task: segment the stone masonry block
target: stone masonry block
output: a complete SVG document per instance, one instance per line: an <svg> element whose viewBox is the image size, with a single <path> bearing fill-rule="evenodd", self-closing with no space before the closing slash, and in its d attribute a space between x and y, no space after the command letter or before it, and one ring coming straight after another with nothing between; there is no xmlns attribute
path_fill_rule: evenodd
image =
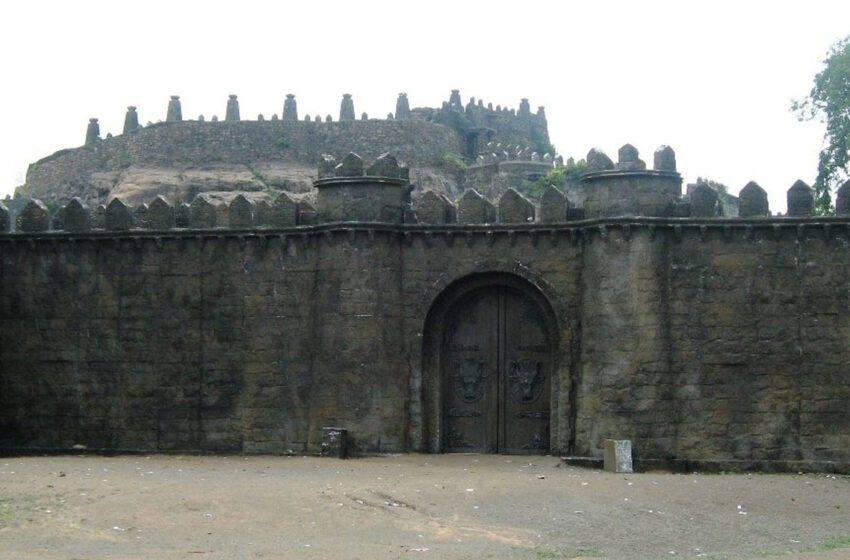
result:
<svg viewBox="0 0 850 560"><path fill-rule="evenodd" d="M604 443L604 470L617 473L633 473L632 452L631 440L618 440L606 439Z"/></svg>

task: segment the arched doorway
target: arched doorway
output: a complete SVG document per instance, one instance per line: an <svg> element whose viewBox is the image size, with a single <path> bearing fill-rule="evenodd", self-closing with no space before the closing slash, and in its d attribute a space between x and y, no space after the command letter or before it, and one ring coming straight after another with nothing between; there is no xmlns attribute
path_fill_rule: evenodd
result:
<svg viewBox="0 0 850 560"><path fill-rule="evenodd" d="M545 298L532 284L510 273L472 275L450 286L439 297L428 316L424 362L431 376L424 389L432 451L502 453L546 453L552 448L550 434L553 403L558 384L555 378L557 355L554 316Z"/></svg>

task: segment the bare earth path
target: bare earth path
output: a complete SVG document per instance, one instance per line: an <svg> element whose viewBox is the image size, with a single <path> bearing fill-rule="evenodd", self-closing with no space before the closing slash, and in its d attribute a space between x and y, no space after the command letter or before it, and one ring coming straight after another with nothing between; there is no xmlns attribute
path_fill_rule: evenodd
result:
<svg viewBox="0 0 850 560"><path fill-rule="evenodd" d="M651 473L618 475L564 465L555 457L414 454L343 461L310 457L79 456L0 458L0 559L102 559L383 558L438 559L519 558L525 559L590 558L629 559L684 558L726 559L775 557L814 560L850 560L850 477L835 475L685 474Z"/></svg>

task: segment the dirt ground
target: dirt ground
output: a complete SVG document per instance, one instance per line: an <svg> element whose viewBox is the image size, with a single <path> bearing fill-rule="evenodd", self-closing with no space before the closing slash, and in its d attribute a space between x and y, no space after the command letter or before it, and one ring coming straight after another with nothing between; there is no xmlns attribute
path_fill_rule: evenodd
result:
<svg viewBox="0 0 850 560"><path fill-rule="evenodd" d="M818 474L678 474L662 473L614 474L565 465L556 456L410 455L345 460L312 457L68 456L0 458L0 557L4 559L204 559L282 558L539 559L584 558L633 559L686 558L731 559L754 557L835 560L850 558L850 476Z"/></svg>

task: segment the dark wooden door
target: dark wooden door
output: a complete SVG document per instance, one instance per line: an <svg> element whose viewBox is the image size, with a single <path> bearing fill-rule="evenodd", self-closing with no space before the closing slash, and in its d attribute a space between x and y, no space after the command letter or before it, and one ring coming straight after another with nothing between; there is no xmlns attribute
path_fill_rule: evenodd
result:
<svg viewBox="0 0 850 560"><path fill-rule="evenodd" d="M504 287L491 287L473 291L458 302L448 314L442 353L444 450L450 452L519 453L546 452L549 448L549 401L552 358L551 344L544 319L534 303L518 291Z"/></svg>

